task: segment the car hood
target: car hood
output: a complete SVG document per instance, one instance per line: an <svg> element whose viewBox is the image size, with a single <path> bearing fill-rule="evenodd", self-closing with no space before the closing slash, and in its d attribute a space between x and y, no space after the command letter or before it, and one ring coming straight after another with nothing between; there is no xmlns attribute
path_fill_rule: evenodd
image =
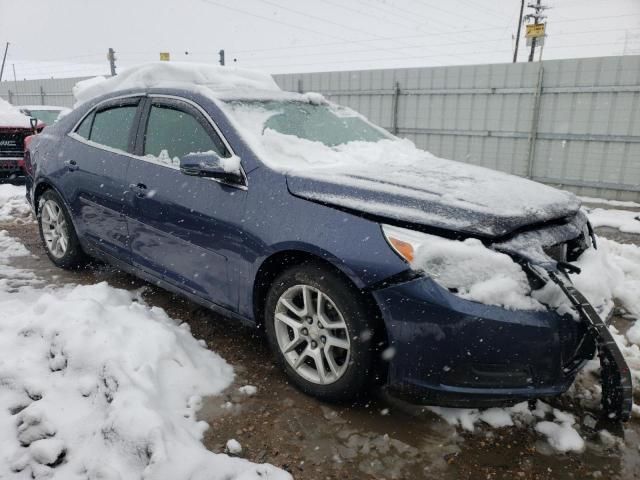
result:
<svg viewBox="0 0 640 480"><path fill-rule="evenodd" d="M387 162L372 162L371 168L313 168L299 169L287 172L287 184L290 192L295 196L391 223L416 225L422 227L452 231L458 234L487 238L500 238L531 226L574 217L580 207L580 202L573 194L515 176L472 165L438 158L422 151L423 157L413 161Z"/></svg>

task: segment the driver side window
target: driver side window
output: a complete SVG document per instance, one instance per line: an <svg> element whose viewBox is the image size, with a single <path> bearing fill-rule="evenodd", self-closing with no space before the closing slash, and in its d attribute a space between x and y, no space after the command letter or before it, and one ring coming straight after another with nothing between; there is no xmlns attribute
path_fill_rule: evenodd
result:
<svg viewBox="0 0 640 480"><path fill-rule="evenodd" d="M173 107L160 104L153 104L150 109L144 141L144 155L153 157L154 159L166 164L178 166L180 158L190 153L205 152L212 151L221 157L228 157L229 153L220 138L213 132L208 132L201 120L183 110Z"/></svg>

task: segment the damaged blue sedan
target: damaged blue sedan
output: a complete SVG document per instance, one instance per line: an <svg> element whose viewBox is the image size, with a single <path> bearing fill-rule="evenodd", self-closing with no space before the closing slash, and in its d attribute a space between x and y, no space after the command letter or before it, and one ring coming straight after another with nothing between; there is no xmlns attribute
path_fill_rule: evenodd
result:
<svg viewBox="0 0 640 480"><path fill-rule="evenodd" d="M269 76L237 69L154 63L78 90L79 107L40 134L29 138L26 159L29 198L39 222L41 237L51 261L62 268L78 268L93 256L233 318L263 329L277 361L297 388L325 400L350 400L380 383L393 394L421 403L451 406L493 406L560 394L568 389L581 367L598 352L602 363L603 403L607 413L624 420L629 417L631 392L630 372L606 328L606 309L589 303L571 281L580 272L575 263L584 252L595 247L593 233L575 195L518 177L436 157L370 123L354 111L331 103L319 95L282 92Z"/></svg>

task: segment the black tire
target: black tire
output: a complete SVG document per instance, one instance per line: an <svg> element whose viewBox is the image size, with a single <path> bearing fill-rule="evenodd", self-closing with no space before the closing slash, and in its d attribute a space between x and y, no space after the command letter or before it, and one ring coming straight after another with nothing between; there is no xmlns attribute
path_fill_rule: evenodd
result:
<svg viewBox="0 0 640 480"><path fill-rule="evenodd" d="M42 194L38 202L38 210L37 217L40 236L44 248L50 260L58 267L71 270L85 267L88 261L88 258L81 248L73 223L62 199L54 190L49 189ZM49 225L43 225L43 210L46 204L51 205L55 204L59 210L65 222L62 230L66 235L67 241L66 248L63 254L57 255L52 252L50 245L45 237L46 230L53 230Z"/></svg>
<svg viewBox="0 0 640 480"><path fill-rule="evenodd" d="M373 345L375 318L371 313L363 294L346 281L337 273L318 263L305 263L290 268L276 277L267 295L265 309L265 327L268 341L276 361L285 371L292 383L305 393L327 401L342 402L354 399L366 392L369 386L375 384L373 372L374 347ZM322 292L335 306L341 314L347 329L350 345L348 361L344 360L341 367L346 365L346 369L342 375L331 383L321 384L310 381L299 374L285 357L278 341L275 316L279 300L286 293L302 285L306 285ZM331 376L328 360L325 364ZM324 331L316 329L316 333ZM335 310L329 305L329 310ZM312 360L314 368L316 362ZM307 342L310 348L312 343ZM325 360L328 354L324 353ZM320 344L320 349L325 350Z"/></svg>

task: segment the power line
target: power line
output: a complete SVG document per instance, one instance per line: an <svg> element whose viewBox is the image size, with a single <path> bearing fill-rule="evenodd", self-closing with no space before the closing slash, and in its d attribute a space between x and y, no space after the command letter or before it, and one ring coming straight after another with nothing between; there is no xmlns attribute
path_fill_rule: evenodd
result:
<svg viewBox="0 0 640 480"><path fill-rule="evenodd" d="M338 44L342 45L345 42L332 42L321 44L275 48L248 50L238 50L233 53L259 53L267 51L276 51L297 48L305 48L331 46ZM620 28L608 28L610 29L584 30L569 32L554 33L553 38L586 34L591 35L598 33L614 32L618 32ZM473 43L486 44L504 41L501 37L500 39L493 39L473 41L442 43L430 43L429 47L437 47L461 45L465 45ZM128 52L121 52L117 55L121 58L129 58L139 56L157 55L157 50L148 50L150 51ZM15 61L16 65L20 67L20 70L34 70L42 71L43 68L48 68L41 65L31 65L27 62ZM424 48L425 44L414 44L405 46L389 47L392 50L396 50L420 48ZM403 36L404 39L440 36L446 36L449 34L416 34L418 35ZM190 55L215 56L219 51L190 51ZM378 51L377 47L354 50L350 50L343 53L362 53ZM283 55L261 56L259 60L289 58L291 54ZM335 55L335 51L306 53L305 56ZM63 60L73 60L78 58L89 57L86 55L55 59L56 61ZM494 29L475 29L466 32L488 31ZM373 40L360 41L355 43L368 43L378 41L378 38ZM101 67L96 63L88 63L82 65ZM627 29L628 31L639 30L640 26Z"/></svg>
<svg viewBox="0 0 640 480"><path fill-rule="evenodd" d="M436 47L453 46L473 44L483 44L503 42L504 38L496 38L498 39L476 40L462 42L438 43L430 43L428 47ZM619 31L619 29L604 29L600 30L588 30L577 32L570 32L554 34L554 38L571 35L586 34L592 34L597 33ZM397 47L390 47L390 49L396 50L422 48L426 48L424 44L418 44L414 45ZM286 55L262 56L258 60L276 59L281 58L290 58L292 54L284 54ZM377 48L365 48L367 49L353 50L343 53L363 53L377 51ZM305 57L314 56L331 55L335 55L335 52L317 52L315 53L305 53ZM635 28L640 29L640 27Z"/></svg>
<svg viewBox="0 0 640 480"><path fill-rule="evenodd" d="M200 0L205 3L211 4L230 10L245 14L254 17L281 24L307 32L311 32L342 40L348 42L353 41L344 37L333 35L303 27L279 20L248 12L247 11L225 5L212 0ZM291 11L297 14L312 18L320 19L335 24L335 22L325 20L318 17L292 10L293 9L285 8L267 0L263 0L263 3L267 3L283 9ZM388 50L384 47L380 47L381 50ZM342 26L346 29L350 27Z"/></svg>
<svg viewBox="0 0 640 480"><path fill-rule="evenodd" d="M269 0L259 0L263 3L274 6L288 12L332 25L352 31L366 34L366 35L370 36L379 37L376 35L371 33L370 31L357 28L342 24L314 15L287 7L278 4Z"/></svg>
<svg viewBox="0 0 640 480"><path fill-rule="evenodd" d="M315 30L309 28L275 19L230 6L211 0L199 0L202 2L208 4L213 5L259 19L278 24L309 33L309 32L328 37L338 39L343 41L347 39L327 33Z"/></svg>
<svg viewBox="0 0 640 480"><path fill-rule="evenodd" d="M320 44L308 44L299 46L279 47L249 50L235 50L234 53L257 53L292 49L321 47L338 45L342 45L346 42L329 42ZM567 32L553 33L553 38L567 36L613 32L618 32L621 28L594 29ZM430 43L429 47L459 45L473 43L495 43L504 39L491 39L470 42ZM128 58L139 56L157 55L156 50L133 52L120 52L118 56L122 58ZM21 70L41 70L48 67L29 64L37 61L14 61ZM90 55L79 55L45 60L43 63L78 59L92 57L102 57L103 54L94 54ZM400 38L404 39L430 37L446 37L450 33L426 33L391 38ZM424 43L404 46L390 47L388 49L397 50L419 48L424 48ZM379 51L377 47L353 50L343 53L363 53L373 51ZM190 51L190 54L212 56L219 52L218 51ZM305 56L335 55L334 51L323 52L305 53ZM262 56L260 60L290 57L291 53L287 55ZM371 39L351 42L355 44L377 42L385 39ZM476 32L494 30L493 28L467 30L464 32ZM639 30L640 26L624 29L628 31ZM96 63L86 63L85 66L100 66Z"/></svg>
<svg viewBox="0 0 640 480"><path fill-rule="evenodd" d="M490 12L494 14L495 15L502 16L506 18L507 16L504 11L499 11L491 8L487 5L482 5L482 6L477 4L471 0L457 0L459 1L466 4L472 6L470 7L475 8L479 11L486 12Z"/></svg>
<svg viewBox="0 0 640 480"><path fill-rule="evenodd" d="M475 22L477 22L477 19L471 19L473 18L463 16L460 11L456 12L452 12L444 9L440 7L425 2L425 0L423 0L419 3L426 6L431 9L438 11L447 15L455 17L457 19L463 19ZM491 25L495 28L501 28L501 26Z"/></svg>
<svg viewBox="0 0 640 480"><path fill-rule="evenodd" d="M426 58L451 57L467 57L471 55L487 55L497 53L504 53L511 52L511 49L502 49L489 51L484 50L458 53L447 53L423 55L399 56L389 60L421 59ZM359 59L339 60L327 62L315 62L290 64L268 65L254 65L258 67L276 68L287 67L292 67L333 64L351 63L370 62L374 60L379 60L379 58L369 58L365 59ZM624 41L611 42L587 44L582 43L576 44L569 44L549 48L562 49L580 46L591 47L614 45L621 45Z"/></svg>
<svg viewBox="0 0 640 480"><path fill-rule="evenodd" d="M401 23L393 21L388 18L383 18L361 10L353 8L327 0L320 0L321 2L326 3L333 6L356 13L361 16L366 16L387 24L392 24L406 28L408 25L405 23Z"/></svg>

